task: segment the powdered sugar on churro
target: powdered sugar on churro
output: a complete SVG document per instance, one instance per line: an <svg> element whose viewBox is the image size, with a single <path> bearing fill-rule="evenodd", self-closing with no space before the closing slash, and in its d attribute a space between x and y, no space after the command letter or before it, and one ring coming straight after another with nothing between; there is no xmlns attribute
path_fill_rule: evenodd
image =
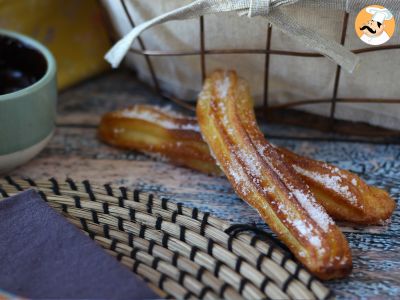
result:
<svg viewBox="0 0 400 300"><path fill-rule="evenodd" d="M216 87L217 85L218 96L221 98L226 98L226 97L228 94L229 89L231 85L230 79L229 76L224 76L224 78L222 81L218 81Z"/></svg>
<svg viewBox="0 0 400 300"><path fill-rule="evenodd" d="M302 190L294 188L287 180L284 180L290 191L290 196L295 198L309 215L316 222L320 228L326 232L329 230L329 226L334 223L329 216L317 202L314 196L309 192L303 192ZM244 162L246 173L252 174L252 180L256 185L261 187L262 185L260 181L263 176L261 163L258 161L257 157L249 155L242 149L235 149L239 159ZM313 235L312 232L313 228L311 224L307 224L301 220L296 220L292 223L301 234L310 238L310 242L312 241L315 246L321 245L318 237ZM278 208L286 214L289 213L282 204ZM273 167L278 176L282 177L279 171ZM268 193L270 188L263 190ZM274 189L275 189L275 186L270 186ZM264 158L269 159L264 156Z"/></svg>
<svg viewBox="0 0 400 300"><path fill-rule="evenodd" d="M296 165L293 165L294 169L299 173L313 180L322 184L326 187L334 191L347 199L353 204L357 204L357 200L354 194L350 191L348 186L342 184L342 178L338 175L321 174L319 173L306 170Z"/></svg>
<svg viewBox="0 0 400 300"><path fill-rule="evenodd" d="M295 214L291 211L287 209L284 203L279 203L278 208L278 210L286 214L287 218L282 222L290 224L295 227L299 234L307 238L308 241L314 246L322 253L325 251L322 247L321 249L322 243L320 237L314 233L314 227L310 223L303 219L298 218L297 219ZM276 201L271 201L272 204L276 204ZM266 208L267 203L263 206Z"/></svg>
<svg viewBox="0 0 400 300"><path fill-rule="evenodd" d="M187 122L187 117L177 117L180 115L174 115L168 108L163 111L172 118L177 119L176 122L156 113L153 113L150 111L143 110L137 107L129 108L121 111L121 115L128 118L132 118L150 122L158 125L166 129L179 130L190 130L200 132L199 126L194 122ZM186 122L181 122L183 120ZM178 119L182 119L181 121Z"/></svg>
<svg viewBox="0 0 400 300"><path fill-rule="evenodd" d="M321 241L319 237L314 235L312 235L312 227L307 226L307 224L303 221L298 219L298 220L293 221L293 224L297 229L300 233L300 234L309 238L310 243L317 247L321 247Z"/></svg>
<svg viewBox="0 0 400 300"><path fill-rule="evenodd" d="M243 195L247 195L249 193L249 189L247 185L247 176L244 172L242 167L241 166L235 158L232 158L229 163L225 164L227 165L227 171L226 169L228 175L234 182L240 188Z"/></svg>
<svg viewBox="0 0 400 300"><path fill-rule="evenodd" d="M295 198L303 208L318 225L325 232L329 230L329 226L334 223L330 217L325 211L317 202L313 194L309 190L307 185L303 189L299 189L293 186L292 182L288 178L284 176L271 160L269 156L269 153L276 150L274 146L269 147L270 144L265 144L263 145L257 141L255 141L258 152L263 159L274 171L278 176L284 183L290 191L290 196ZM310 234L309 232L309 236L312 237ZM301 230L298 228L299 232Z"/></svg>
<svg viewBox="0 0 400 300"><path fill-rule="evenodd" d="M304 209L308 212L311 217L324 231L328 231L329 227L333 222L329 215L325 212L321 206L317 204L316 200L312 194L307 194L300 190L296 189L292 189L291 191L296 198Z"/></svg>
<svg viewBox="0 0 400 300"><path fill-rule="evenodd" d="M263 151L258 151L264 161L277 173L279 177L283 178L285 183L289 188L291 197L295 197L303 208L318 225L325 232L329 230L329 226L334 223L332 220L318 203L317 203L315 198L310 192L306 193L298 189L296 189L287 182L276 168L273 163L269 161L269 156L263 155ZM262 187L261 181L264 175L262 171L263 167L259 156L243 149L237 148L235 152L239 160L243 162L242 171L243 175L239 177L238 168L230 168L230 171L236 183L242 182L244 174L251 174L251 179L256 186ZM303 236L307 236L314 245L318 247L322 244L317 235L313 235L313 226L301 220L297 220L292 223ZM221 120L229 135L233 136L235 133L229 131L230 125L226 115L226 104L222 101L218 103L218 108L222 116ZM217 85L218 96L222 98L226 98L230 84L229 77L224 77L226 78ZM256 148L264 148L269 151L277 151L272 147L257 145ZM290 213L280 204L280 210L286 213ZM264 190L268 195L268 188ZM258 145L257 140L254 141Z"/></svg>

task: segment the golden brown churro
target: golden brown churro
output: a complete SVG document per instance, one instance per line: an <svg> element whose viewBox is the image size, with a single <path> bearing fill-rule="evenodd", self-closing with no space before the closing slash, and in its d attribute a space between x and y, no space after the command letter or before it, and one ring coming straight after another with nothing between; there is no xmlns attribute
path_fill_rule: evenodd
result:
<svg viewBox="0 0 400 300"><path fill-rule="evenodd" d="M246 82L238 78L235 72L215 71L206 81L197 103L197 115L202 134L214 154L217 161L238 195L257 210L270 227L289 248L298 259L302 263L314 274L322 279L340 278L346 275L351 271L352 263L351 253L345 238L333 221L315 199L309 188L296 174L293 168L285 162L273 146L266 141L262 133L257 126L249 90Z"/></svg>
<svg viewBox="0 0 400 300"><path fill-rule="evenodd" d="M215 160L211 157L208 147L200 136L197 121L193 118L176 114L172 111L149 105L136 105L130 108L106 114L102 119L99 129L99 134L102 140L110 144L120 147L159 155L181 165L210 174L223 174L215 164ZM363 180L356 175L321 161L314 160L297 154L287 149L280 147L276 147L276 151L281 155L285 162L293 167L295 172L307 183L317 200L326 210L333 219L358 224L379 224L388 219L395 209L395 201L391 199L387 192L372 186L368 186ZM193 145L198 146L193 154ZM185 155L177 155L182 152Z"/></svg>
<svg viewBox="0 0 400 300"><path fill-rule="evenodd" d="M293 167L296 172L309 186L319 203L326 209L330 216L336 220L365 225L380 224L388 219L394 211L396 206L395 202L386 191L373 186L369 186L358 176L348 171L340 169L326 163L298 155L284 148L279 148L278 150L285 161Z"/></svg>
<svg viewBox="0 0 400 300"><path fill-rule="evenodd" d="M220 170L215 164L214 159L210 156L208 147L202 139L197 122L194 118L183 117L179 115L175 115L169 111L159 109L144 105L137 105L134 107L105 114L101 121L98 132L100 139L112 145L128 149L137 150L149 154L154 154L178 164L209 174L221 174Z"/></svg>

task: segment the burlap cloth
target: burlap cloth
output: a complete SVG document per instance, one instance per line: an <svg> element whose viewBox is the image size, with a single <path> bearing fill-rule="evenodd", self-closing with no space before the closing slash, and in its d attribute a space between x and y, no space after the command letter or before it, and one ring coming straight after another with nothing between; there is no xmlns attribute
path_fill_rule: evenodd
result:
<svg viewBox="0 0 400 300"><path fill-rule="evenodd" d="M354 24L357 13L366 6L377 3L370 1L312 1L308 0L242 1L208 0L219 5L223 3L229 5L223 10L232 10L228 3L235 3L235 12L213 13L208 6L205 18L205 45L207 49L236 48L265 49L268 22L274 24L271 41L272 49L294 51L318 51L329 57L313 58L270 55L270 73L269 98L271 104L280 104L298 100L311 99L331 98L337 63L343 67L340 79L338 97L351 98L379 98L396 99L400 98L400 50L390 50L364 53L355 56L348 50L370 47L362 42L355 33ZM190 99L194 101L201 88L200 56L154 57L152 59L161 88L183 99ZM151 28L140 34L149 50L196 50L200 48L199 35L199 22L197 18L186 20L168 22ZM225 55L206 55L206 67L208 72L218 68L237 70L241 76L249 81L257 105L262 104L265 54L225 54ZM336 118L363 122L395 129L400 129L400 104L350 104L338 103L336 110ZM137 26L156 17L191 3L189 0L125 0L126 6ZM112 18L114 26L121 37L130 34L132 28L120 1L102 0ZM128 52L126 62L135 69L142 80L152 82L144 57ZM327 116L330 111L330 103L298 107L300 109ZM378 2L393 12L396 21L400 22L400 1L394 0ZM344 10L350 13L344 48L339 45L344 14ZM396 32L387 45L400 43L399 32L397 23ZM183 13L175 18L184 19L197 14L196 10ZM237 9L238 5L248 6L252 4L250 8ZM139 48L138 41L134 40L132 47Z"/></svg>

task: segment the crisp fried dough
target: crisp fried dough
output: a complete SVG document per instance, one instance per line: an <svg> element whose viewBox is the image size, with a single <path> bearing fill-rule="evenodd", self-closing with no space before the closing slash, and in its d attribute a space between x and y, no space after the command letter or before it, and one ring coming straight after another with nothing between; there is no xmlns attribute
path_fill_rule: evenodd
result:
<svg viewBox="0 0 400 300"><path fill-rule="evenodd" d="M194 118L175 114L162 108L150 105L135 105L134 107L106 114L102 119L99 129L99 135L103 141L116 146L139 151L161 155L175 163L206 173L220 175L220 169L214 165L214 160L210 155L208 147L201 138L197 124ZM333 219L350 223L367 225L379 224L388 219L395 209L395 201L391 199L387 192L372 186L368 186L363 180L356 175L321 161L314 160L294 153L287 149L280 147L276 147L276 151L280 154L285 162L293 167L295 172L307 183L317 200L326 210ZM173 130L164 127L174 128ZM196 147L195 152L192 147Z"/></svg>
<svg viewBox="0 0 400 300"><path fill-rule="evenodd" d="M294 169L310 187L311 190L320 204L326 209L330 216L337 220L366 225L376 224L380 224L390 218L396 206L395 202L386 191L380 189L372 186L368 186L360 177L348 171L340 169L326 163L298 155L284 148L277 149L281 154L287 163L292 165Z"/></svg>
<svg viewBox="0 0 400 300"><path fill-rule="evenodd" d="M135 150L159 156L162 158L173 162L205 173L220 175L221 171L215 164L214 159L210 156L208 147L202 140L196 120L190 118L177 115L173 116L170 112L144 105L137 105L134 107L105 114L102 119L98 130L98 134L101 140L109 144L123 148Z"/></svg>
<svg viewBox="0 0 400 300"><path fill-rule="evenodd" d="M292 167L285 162L273 146L266 141L262 133L257 126L249 90L246 82L238 78L235 72L227 72L217 71L207 78L197 104L197 115L202 134L237 194L257 210L270 227L289 248L298 259L302 263L314 274L321 279L330 279L344 277L352 270L352 262L351 253L345 238L333 221L315 199L309 188L297 175Z"/></svg>

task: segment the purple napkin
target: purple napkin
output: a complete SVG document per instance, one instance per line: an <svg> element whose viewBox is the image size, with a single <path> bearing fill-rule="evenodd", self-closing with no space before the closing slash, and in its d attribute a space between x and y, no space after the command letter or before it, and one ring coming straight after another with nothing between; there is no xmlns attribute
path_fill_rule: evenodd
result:
<svg viewBox="0 0 400 300"><path fill-rule="evenodd" d="M35 191L29 190L10 198L0 201L0 288L17 295L28 298L79 299L157 299L160 298L149 289L145 283L128 270L96 244L45 203Z"/></svg>

